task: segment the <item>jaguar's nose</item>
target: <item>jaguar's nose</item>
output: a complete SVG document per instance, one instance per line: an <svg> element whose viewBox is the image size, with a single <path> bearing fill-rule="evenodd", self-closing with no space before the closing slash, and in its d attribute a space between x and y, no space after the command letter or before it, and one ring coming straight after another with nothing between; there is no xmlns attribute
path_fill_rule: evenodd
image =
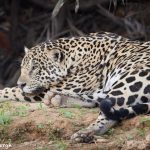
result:
<svg viewBox="0 0 150 150"><path fill-rule="evenodd" d="M17 82L18 87L22 89L26 86L26 83L24 82Z"/></svg>

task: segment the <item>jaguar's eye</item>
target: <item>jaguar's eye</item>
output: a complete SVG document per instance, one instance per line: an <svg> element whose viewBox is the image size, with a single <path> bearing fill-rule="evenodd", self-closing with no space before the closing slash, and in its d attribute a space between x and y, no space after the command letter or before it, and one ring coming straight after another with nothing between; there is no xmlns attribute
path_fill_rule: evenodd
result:
<svg viewBox="0 0 150 150"><path fill-rule="evenodd" d="M33 65L30 70L29 72L30 76L37 68L37 66L35 65Z"/></svg>
<svg viewBox="0 0 150 150"><path fill-rule="evenodd" d="M38 64L33 60L32 59L32 63L31 67L32 65L31 70L35 70L38 66Z"/></svg>

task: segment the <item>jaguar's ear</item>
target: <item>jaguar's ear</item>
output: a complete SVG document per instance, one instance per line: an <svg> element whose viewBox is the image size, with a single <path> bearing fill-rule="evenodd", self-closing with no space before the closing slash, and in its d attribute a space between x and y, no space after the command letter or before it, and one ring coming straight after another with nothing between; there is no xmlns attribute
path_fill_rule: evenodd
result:
<svg viewBox="0 0 150 150"><path fill-rule="evenodd" d="M27 53L29 50L25 45L24 48L25 53Z"/></svg>
<svg viewBox="0 0 150 150"><path fill-rule="evenodd" d="M64 59L64 54L61 50L55 49L51 50L48 52L48 57L52 59L57 62L62 62Z"/></svg>

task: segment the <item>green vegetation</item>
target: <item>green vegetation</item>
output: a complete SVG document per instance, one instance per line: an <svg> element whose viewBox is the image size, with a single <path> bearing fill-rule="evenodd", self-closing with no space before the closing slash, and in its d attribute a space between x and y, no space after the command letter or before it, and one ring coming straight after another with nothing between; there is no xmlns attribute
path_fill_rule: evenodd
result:
<svg viewBox="0 0 150 150"><path fill-rule="evenodd" d="M128 139L129 141L134 139L135 138L131 135L128 135L127 137L127 141Z"/></svg>
<svg viewBox="0 0 150 150"><path fill-rule="evenodd" d="M62 141L56 141L55 146L58 150L67 150L68 144L67 145L64 141L60 140Z"/></svg>
<svg viewBox="0 0 150 150"><path fill-rule="evenodd" d="M62 115L66 118L72 119L73 117L74 119L74 114L72 112L65 108L61 108L60 110L59 108L59 111L61 114Z"/></svg>
<svg viewBox="0 0 150 150"><path fill-rule="evenodd" d="M142 117L140 121L140 124L146 124L149 128L150 126L150 117Z"/></svg>
<svg viewBox="0 0 150 150"><path fill-rule="evenodd" d="M37 109L40 110L45 111L46 113L47 109L47 108L44 103L40 102L41 103L37 103Z"/></svg>
<svg viewBox="0 0 150 150"><path fill-rule="evenodd" d="M48 150L50 149L46 146L42 147L36 147L35 150Z"/></svg>
<svg viewBox="0 0 150 150"><path fill-rule="evenodd" d="M12 120L11 115L10 117L9 113L2 111L0 113L0 125L6 125L10 124L10 123Z"/></svg>
<svg viewBox="0 0 150 150"><path fill-rule="evenodd" d="M8 102L9 103L4 103L0 105L0 125L7 125L11 123L12 120L13 122L13 119L15 116L24 117L28 114L28 110L29 110L27 106L22 105L14 107Z"/></svg>
<svg viewBox="0 0 150 150"><path fill-rule="evenodd" d="M23 117L27 116L28 112L28 107L26 106L24 106L20 105L22 106L17 106L14 111L13 114L14 116L18 116Z"/></svg>
<svg viewBox="0 0 150 150"><path fill-rule="evenodd" d="M108 135L112 135L114 133L115 129L114 128L110 128L107 132L106 134Z"/></svg>
<svg viewBox="0 0 150 150"><path fill-rule="evenodd" d="M72 107L75 108L81 109L82 107L81 106L77 104L73 104Z"/></svg>
<svg viewBox="0 0 150 150"><path fill-rule="evenodd" d="M40 129L42 129L46 126L42 123L38 123L40 124L37 124L37 128Z"/></svg>
<svg viewBox="0 0 150 150"><path fill-rule="evenodd" d="M140 136L144 137L145 135L145 130L143 129L139 129L141 128L137 129L137 134Z"/></svg>
<svg viewBox="0 0 150 150"><path fill-rule="evenodd" d="M12 107L11 106L9 103L3 103L5 104L1 104L0 107L0 125L6 125L11 124L9 123L13 120L11 114Z"/></svg>

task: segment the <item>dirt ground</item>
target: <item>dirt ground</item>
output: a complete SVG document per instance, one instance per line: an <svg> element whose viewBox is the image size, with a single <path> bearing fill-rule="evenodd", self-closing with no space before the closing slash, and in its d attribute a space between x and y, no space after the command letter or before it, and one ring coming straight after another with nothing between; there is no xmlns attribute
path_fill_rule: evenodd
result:
<svg viewBox="0 0 150 150"><path fill-rule="evenodd" d="M106 134L102 136L97 138L92 144L74 144L70 143L70 136L75 132L89 125L93 121L95 120L98 115L98 109L74 108L49 108L41 103L35 104L20 103L12 102L0 104L0 149L19 150L150 150L150 116L145 115L134 118L123 122L119 124L115 127L109 130ZM8 144L7 146L1 144Z"/></svg>

